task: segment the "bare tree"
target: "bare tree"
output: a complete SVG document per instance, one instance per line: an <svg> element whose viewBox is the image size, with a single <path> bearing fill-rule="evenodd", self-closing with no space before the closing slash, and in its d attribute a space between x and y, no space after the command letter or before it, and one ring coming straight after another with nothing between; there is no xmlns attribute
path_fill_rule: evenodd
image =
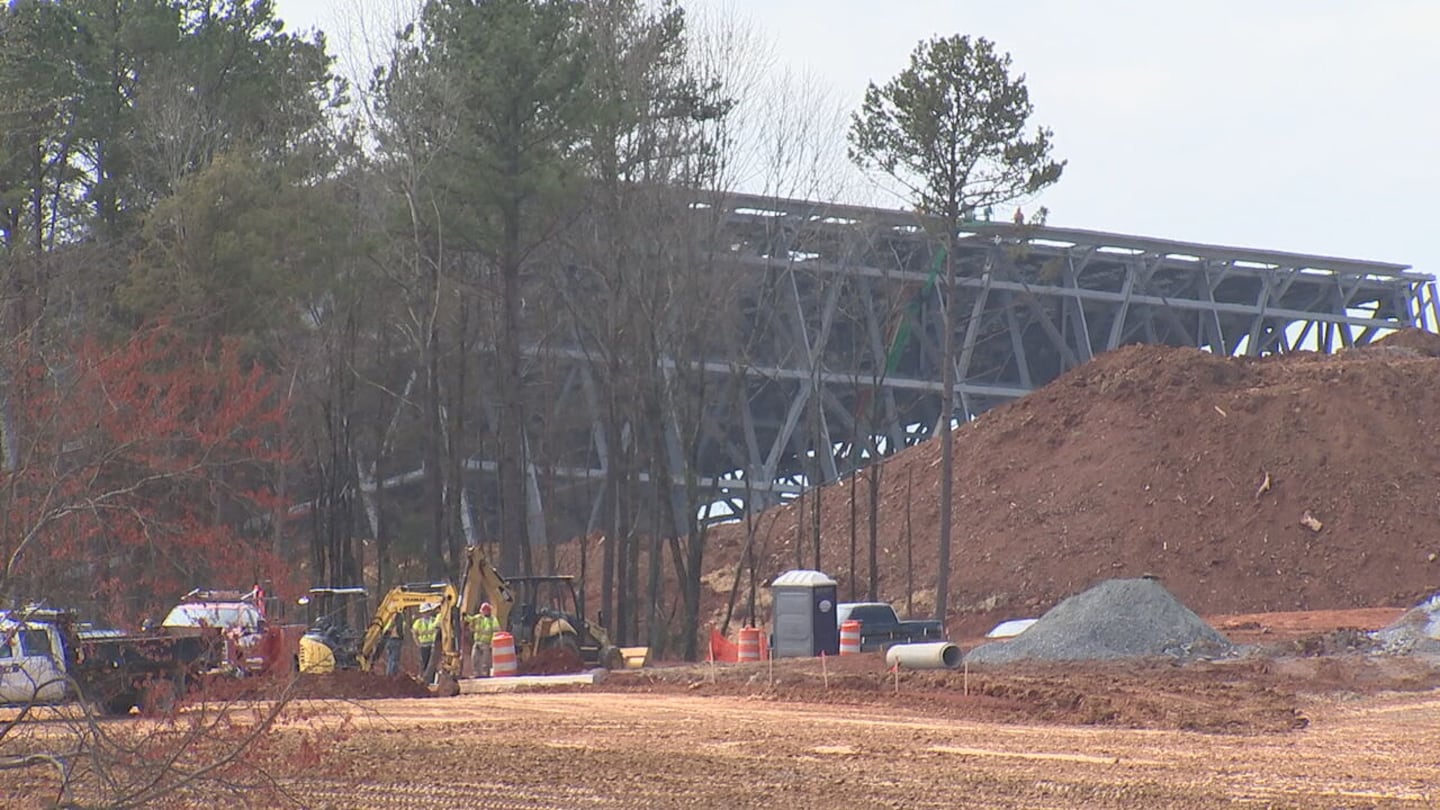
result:
<svg viewBox="0 0 1440 810"><path fill-rule="evenodd" d="M292 727L288 734L319 745L342 734L336 726L295 711L293 679L268 692L265 704L197 693L179 710L152 716L145 722L102 722L86 700L56 706L31 700L0 725L0 771L5 774L8 798L59 807L135 808L208 804L226 797L247 806L282 806L295 802L287 789L309 767L277 745L281 723ZM79 688L67 679L70 691Z"/></svg>

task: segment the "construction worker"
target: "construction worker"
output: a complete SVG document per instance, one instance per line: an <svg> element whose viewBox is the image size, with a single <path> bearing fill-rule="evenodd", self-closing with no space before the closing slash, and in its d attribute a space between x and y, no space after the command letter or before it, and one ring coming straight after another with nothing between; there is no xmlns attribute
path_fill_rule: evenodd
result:
<svg viewBox="0 0 1440 810"><path fill-rule="evenodd" d="M396 611L390 618L383 632L386 656L386 675L393 677L399 673L403 636L403 612Z"/></svg>
<svg viewBox="0 0 1440 810"><path fill-rule="evenodd" d="M486 677L490 675L492 660L492 643L494 635L500 628L498 620L493 614L492 605L487 601L480 605L479 612L465 617L466 622L470 630L472 639L472 672L474 677Z"/></svg>
<svg viewBox="0 0 1440 810"><path fill-rule="evenodd" d="M412 624L412 631L420 650L422 677L428 679L431 672L430 666L435 642L439 632L438 616L436 615L439 605L434 602L427 602L419 606L419 614Z"/></svg>

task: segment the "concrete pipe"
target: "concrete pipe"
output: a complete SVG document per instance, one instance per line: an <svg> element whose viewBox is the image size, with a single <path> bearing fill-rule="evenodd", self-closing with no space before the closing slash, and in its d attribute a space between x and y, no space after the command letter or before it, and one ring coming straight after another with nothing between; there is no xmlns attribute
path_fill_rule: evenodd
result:
<svg viewBox="0 0 1440 810"><path fill-rule="evenodd" d="M948 642L898 644L890 647L886 653L886 662L889 667L897 666L908 669L952 669L958 667L962 660L962 652L955 644Z"/></svg>

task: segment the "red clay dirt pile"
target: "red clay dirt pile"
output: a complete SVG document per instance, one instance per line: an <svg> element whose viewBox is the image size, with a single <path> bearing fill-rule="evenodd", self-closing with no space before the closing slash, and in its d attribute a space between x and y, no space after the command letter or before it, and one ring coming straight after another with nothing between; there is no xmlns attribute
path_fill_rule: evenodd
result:
<svg viewBox="0 0 1440 810"><path fill-rule="evenodd" d="M1295 353L1255 359L1227 358L1191 349L1136 344L1103 355L1022 399L991 411L954 432L955 477L951 632L966 635L988 628L995 619L1035 615L1105 579L1154 575L1184 604L1201 615L1411 605L1440 588L1440 334L1404 331L1369 347L1330 355ZM882 463L879 510L880 596L906 609L908 550L915 612L931 612L935 578L940 444L928 441ZM809 501L772 509L756 518L757 574L762 580L797 566L796 540L802 543L804 568L812 565ZM845 481L821 490L822 568L838 580L842 599L850 597L851 486ZM714 528L706 549L713 582L705 604L719 615L746 538L743 523ZM855 488L858 548L855 592L862 595L867 578L868 488L862 472Z"/></svg>

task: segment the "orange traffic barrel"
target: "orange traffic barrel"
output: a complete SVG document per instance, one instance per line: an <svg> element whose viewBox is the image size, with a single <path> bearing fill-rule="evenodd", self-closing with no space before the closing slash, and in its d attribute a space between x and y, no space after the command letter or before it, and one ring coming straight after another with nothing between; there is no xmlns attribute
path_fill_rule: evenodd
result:
<svg viewBox="0 0 1440 810"><path fill-rule="evenodd" d="M760 628L752 627L742 627L739 632L738 662L745 662L752 661L757 662L761 660L761 647L763 632Z"/></svg>
<svg viewBox="0 0 1440 810"><path fill-rule="evenodd" d="M861 653L861 633L862 623L857 620L848 620L841 623L840 628L840 639L839 652L842 655Z"/></svg>
<svg viewBox="0 0 1440 810"><path fill-rule="evenodd" d="M517 676L518 667L513 634L501 630L493 634L492 643L492 677Z"/></svg>

